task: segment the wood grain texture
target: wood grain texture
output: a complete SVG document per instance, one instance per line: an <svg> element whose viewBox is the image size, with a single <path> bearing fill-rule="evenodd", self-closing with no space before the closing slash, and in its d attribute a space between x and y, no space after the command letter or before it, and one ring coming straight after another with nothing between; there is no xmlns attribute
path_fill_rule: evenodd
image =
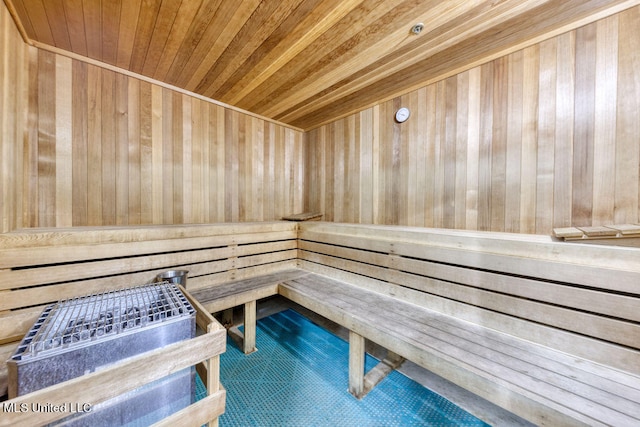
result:
<svg viewBox="0 0 640 427"><path fill-rule="evenodd" d="M154 79L308 130L365 109L373 105L532 45L542 40L588 24L639 4L640 0L450 0L445 2L434 0L295 0L269 1L252 0L170 1L115 0L107 1L57 0L4 0L23 29L24 37L38 47L63 50ZM411 34L410 28L419 21L427 24L419 36Z"/></svg>
<svg viewBox="0 0 640 427"><path fill-rule="evenodd" d="M640 16L639 7L629 10L514 53L325 126L309 131L306 164L311 181L304 210L323 212L330 221L552 234L553 228L639 222L640 190L639 168L640 132L634 131L638 125L638 49L640 34L632 29ZM392 116L399 106L409 107L412 113L408 122L397 124ZM367 172L366 185L348 186L334 183ZM377 210L368 203L354 211L347 200L378 200ZM357 135L379 135L379 151L363 141ZM378 122L364 119L378 111ZM371 164L378 164L375 175L368 172ZM324 185L333 191L318 191Z"/></svg>
<svg viewBox="0 0 640 427"><path fill-rule="evenodd" d="M632 290L640 270L637 260L637 249L608 246L571 245L555 241L548 236L386 226L308 222L299 224L299 253L301 267L310 271L331 276L327 271L334 270L333 277L350 283L363 285L371 290L461 318L588 358L595 357L601 361L612 361L603 340L611 340L619 358L615 365L637 373L637 361L627 365L631 353L637 359L638 316L636 308L639 292ZM548 335L540 330L541 336L532 331L543 325L560 328ZM460 306L445 308L454 301L470 304L465 309ZM522 329L517 323L524 319L535 322ZM481 307L490 310L491 314L470 313ZM587 338L582 345L574 345L588 336L596 338ZM580 334L570 339L569 331ZM518 317L507 320L502 314ZM629 353L627 346L636 348ZM495 315L503 318L490 320Z"/></svg>
<svg viewBox="0 0 640 427"><path fill-rule="evenodd" d="M20 43L19 34L3 6L3 65L0 76L3 83L1 209L2 231L41 226L187 223L278 219L284 215L305 211L322 212L327 220L529 232L550 235L552 228L638 222L640 193L638 112L639 6L447 78L303 134L270 121L150 82ZM410 106L413 117L401 126L390 119L399 105ZM88 16L70 26L79 35L95 17ZM202 21L197 33L184 36L194 41L210 30ZM125 15L141 9L133 4L121 7L122 23ZM227 12L241 23L247 10ZM208 13L218 17L216 3ZM336 14L348 14L346 5ZM310 0L298 7L312 7ZM169 76L172 70L161 64Z"/></svg>
<svg viewBox="0 0 640 427"><path fill-rule="evenodd" d="M23 173L25 154L22 143L25 136L27 104L31 101L26 92L29 82L28 76L29 62L28 48L24 43L6 7L0 4L0 91L1 95L0 103L0 232L6 232L24 225L24 217L21 209L16 209L23 185Z"/></svg>
<svg viewBox="0 0 640 427"><path fill-rule="evenodd" d="M127 224L178 224L204 222L273 220L302 210L304 185L303 133L156 85L32 47L31 64L26 79L18 64L10 68L12 74L1 80L8 88L12 79L23 82L30 96L15 89L11 97L3 96L3 103L13 110L4 115L12 124L3 127L3 170L10 179L3 182L2 231L18 228L23 210L31 227L99 226ZM32 123L24 150L17 137L22 131L25 114Z"/></svg>

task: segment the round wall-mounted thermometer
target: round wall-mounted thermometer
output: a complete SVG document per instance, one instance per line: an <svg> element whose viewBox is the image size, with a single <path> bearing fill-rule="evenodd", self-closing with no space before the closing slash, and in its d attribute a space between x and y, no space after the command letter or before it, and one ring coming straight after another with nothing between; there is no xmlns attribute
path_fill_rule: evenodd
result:
<svg viewBox="0 0 640 427"><path fill-rule="evenodd" d="M398 109L395 115L395 118L398 123L402 123L406 121L409 117L410 115L410 111L407 107L403 107L399 109Z"/></svg>

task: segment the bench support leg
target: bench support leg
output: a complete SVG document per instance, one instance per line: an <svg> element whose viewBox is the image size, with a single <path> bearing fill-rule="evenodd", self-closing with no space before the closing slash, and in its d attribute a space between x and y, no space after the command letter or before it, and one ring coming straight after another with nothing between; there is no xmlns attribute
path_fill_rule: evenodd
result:
<svg viewBox="0 0 640 427"><path fill-rule="evenodd" d="M228 328L234 325L233 317L233 308L229 308L231 309L227 309L222 312L221 322L224 326Z"/></svg>
<svg viewBox="0 0 640 427"><path fill-rule="evenodd" d="M249 302L244 305L244 331L243 350L246 355L255 351L256 351L256 300Z"/></svg>
<svg viewBox="0 0 640 427"><path fill-rule="evenodd" d="M365 338L352 331L349 331L349 392L357 398L361 398L364 392L364 380L365 358Z"/></svg>

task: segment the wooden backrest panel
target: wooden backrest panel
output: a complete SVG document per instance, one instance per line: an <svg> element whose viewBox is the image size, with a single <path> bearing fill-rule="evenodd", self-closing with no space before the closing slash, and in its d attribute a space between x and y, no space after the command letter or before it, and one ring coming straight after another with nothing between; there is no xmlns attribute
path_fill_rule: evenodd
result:
<svg viewBox="0 0 640 427"><path fill-rule="evenodd" d="M574 354L608 363L614 358L616 366L638 372L640 366L640 248L593 246L559 242L543 236L512 235L503 233L486 233L327 223L301 223L300 227L299 256L303 268L358 283L369 288L530 340Z"/></svg>
<svg viewBox="0 0 640 427"><path fill-rule="evenodd" d="M266 271L290 268L295 265L297 254L297 225L287 222L200 225L55 229L18 231L0 235L0 339L24 333L32 323L34 313L40 312L42 305L65 298L144 284L153 281L158 273L174 269L188 270L187 289L191 290L228 281L262 274ZM20 327L16 327L16 319L27 319L20 322Z"/></svg>
<svg viewBox="0 0 640 427"><path fill-rule="evenodd" d="M547 237L450 230L310 222L304 223L268 222L203 225L55 229L29 230L0 234L0 344L19 339L33 323L44 304L74 296L148 283L159 273L171 269L189 269L187 289L192 290L299 266L445 313L577 355L636 372L640 369L640 248L598 246L559 242Z"/></svg>

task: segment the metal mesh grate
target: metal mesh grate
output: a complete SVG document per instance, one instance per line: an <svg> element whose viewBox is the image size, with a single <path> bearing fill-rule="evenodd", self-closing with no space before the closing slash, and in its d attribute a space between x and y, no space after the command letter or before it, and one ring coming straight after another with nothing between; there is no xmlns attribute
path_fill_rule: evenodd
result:
<svg viewBox="0 0 640 427"><path fill-rule="evenodd" d="M137 287L113 291L60 301L47 307L25 339L19 352L21 358L34 357L107 338L184 316L189 316L195 311L174 283L161 282Z"/></svg>

